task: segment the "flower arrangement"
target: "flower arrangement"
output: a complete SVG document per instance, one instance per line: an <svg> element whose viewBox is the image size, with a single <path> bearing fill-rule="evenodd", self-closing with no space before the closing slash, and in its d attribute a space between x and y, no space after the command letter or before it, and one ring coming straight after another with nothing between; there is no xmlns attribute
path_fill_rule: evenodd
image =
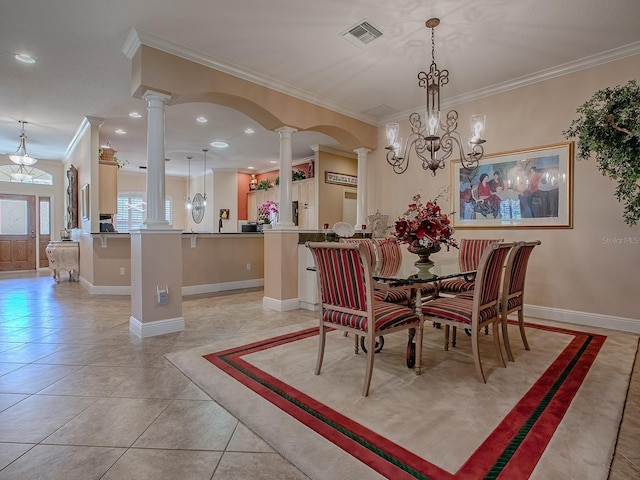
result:
<svg viewBox="0 0 640 480"><path fill-rule="evenodd" d="M423 205L420 194L417 194L412 197L413 203L409 204L408 209L395 223L395 231L391 234L401 243L408 243L410 249L421 248L433 248L439 250L441 245L445 245L449 250L449 247L459 247L452 235L454 231L446 214L442 213L440 208L435 202L428 201Z"/></svg>
<svg viewBox="0 0 640 480"><path fill-rule="evenodd" d="M268 200L261 205L259 210L260 212L260 216L264 224L269 224L277 218L278 212L278 203L274 202L275 201Z"/></svg>

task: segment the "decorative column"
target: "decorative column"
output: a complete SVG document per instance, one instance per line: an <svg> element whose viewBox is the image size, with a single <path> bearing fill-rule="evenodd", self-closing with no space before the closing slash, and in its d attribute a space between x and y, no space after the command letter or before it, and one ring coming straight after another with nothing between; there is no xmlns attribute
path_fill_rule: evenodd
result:
<svg viewBox="0 0 640 480"><path fill-rule="evenodd" d="M164 146L165 134L165 104L172 98L167 95L151 91L147 91L142 97L148 102L147 152L147 217L142 228L151 229L165 229L170 228L165 213L165 150Z"/></svg>
<svg viewBox="0 0 640 480"><path fill-rule="evenodd" d="M285 229L293 228L291 196L292 182L292 146L291 142L292 136L297 130L291 127L284 126L276 130L280 137L280 172L279 195L279 220L274 228Z"/></svg>
<svg viewBox="0 0 640 480"><path fill-rule="evenodd" d="M365 148L359 148L354 150L358 156L357 175L358 179L357 188L357 212L356 229L361 229L363 225L367 225L367 216L366 212L367 206L367 156L372 150Z"/></svg>

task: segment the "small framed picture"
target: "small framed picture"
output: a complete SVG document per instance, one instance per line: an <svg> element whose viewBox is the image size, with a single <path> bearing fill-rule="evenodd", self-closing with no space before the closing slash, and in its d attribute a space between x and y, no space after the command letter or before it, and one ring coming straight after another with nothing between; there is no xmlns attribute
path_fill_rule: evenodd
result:
<svg viewBox="0 0 640 480"><path fill-rule="evenodd" d="M229 209L220 209L220 212L219 217L224 220L225 220L229 219L230 211Z"/></svg>
<svg viewBox="0 0 640 480"><path fill-rule="evenodd" d="M81 193L82 203L81 207L82 217L85 220L89 220L90 216L90 198L89 189L90 187L88 183L83 185Z"/></svg>

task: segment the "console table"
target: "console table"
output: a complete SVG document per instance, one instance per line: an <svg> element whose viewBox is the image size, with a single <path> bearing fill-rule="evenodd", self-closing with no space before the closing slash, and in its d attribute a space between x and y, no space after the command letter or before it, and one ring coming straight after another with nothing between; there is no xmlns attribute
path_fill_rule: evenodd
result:
<svg viewBox="0 0 640 480"><path fill-rule="evenodd" d="M60 272L64 270L68 272L70 281L78 281L79 259L79 243L71 241L52 241L47 245L46 252L49 262L49 267L52 271L53 277L59 284L60 278Z"/></svg>

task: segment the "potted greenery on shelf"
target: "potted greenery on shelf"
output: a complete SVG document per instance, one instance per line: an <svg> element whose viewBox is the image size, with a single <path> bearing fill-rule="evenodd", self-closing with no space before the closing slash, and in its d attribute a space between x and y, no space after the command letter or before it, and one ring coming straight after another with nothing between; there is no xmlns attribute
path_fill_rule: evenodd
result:
<svg viewBox="0 0 640 480"><path fill-rule="evenodd" d="M579 117L572 122L568 130L562 133L568 139L577 137L577 155L579 159L589 159L593 155L598 163L598 169L604 174L617 182L615 196L624 206L623 218L626 224L635 225L640 219L640 87L635 80L630 80L626 85L597 91L592 98L576 109Z"/></svg>

